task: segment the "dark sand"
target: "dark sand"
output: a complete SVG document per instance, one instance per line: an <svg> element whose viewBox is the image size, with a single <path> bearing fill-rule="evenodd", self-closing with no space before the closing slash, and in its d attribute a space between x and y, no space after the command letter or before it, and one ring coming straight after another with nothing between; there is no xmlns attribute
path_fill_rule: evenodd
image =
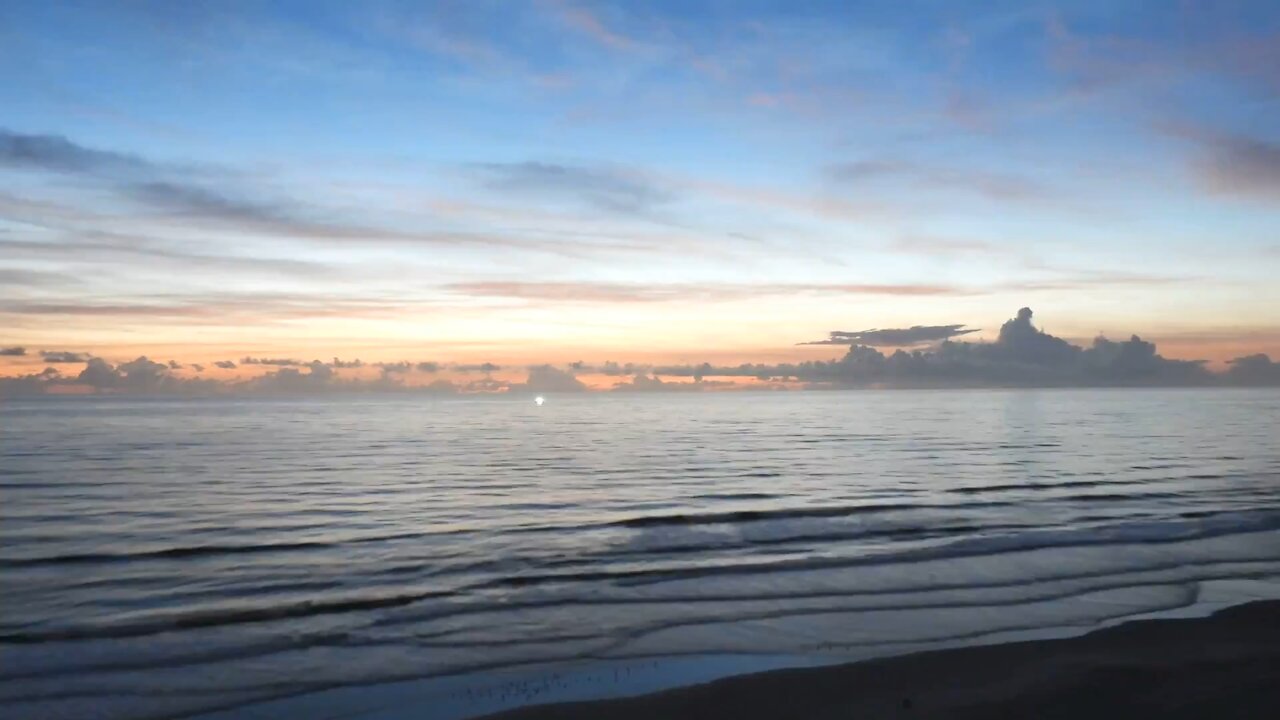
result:
<svg viewBox="0 0 1280 720"><path fill-rule="evenodd" d="M1225 609L1208 618L1136 621L1069 639L1033 641L928 652L836 666L776 671L743 676L633 698L527 707L490 716L504 720L567 719L647 720L721 718L748 720L755 718L1070 718L1074 720L1109 718L1253 718L1280 719L1280 601L1260 601Z"/></svg>

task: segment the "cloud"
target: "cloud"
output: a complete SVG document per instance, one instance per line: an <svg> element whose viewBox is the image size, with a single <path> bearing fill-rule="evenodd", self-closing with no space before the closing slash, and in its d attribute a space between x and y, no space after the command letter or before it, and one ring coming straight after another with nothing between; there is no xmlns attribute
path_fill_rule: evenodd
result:
<svg viewBox="0 0 1280 720"><path fill-rule="evenodd" d="M371 366L380 368L383 373L403 374L415 371L422 373L431 374L437 373L444 367L441 363L433 361L399 361L395 362L375 362ZM454 369L461 368L460 372L470 372L474 370L481 370L488 372L499 369L499 365L483 364L481 365L458 365Z"/></svg>
<svg viewBox="0 0 1280 720"><path fill-rule="evenodd" d="M52 286L71 284L75 282L73 278L64 273L12 268L0 268L0 285L11 287L16 287L20 286L36 288L46 288ZM7 247L12 244L0 239L0 246Z"/></svg>
<svg viewBox="0 0 1280 720"><path fill-rule="evenodd" d="M334 370L321 361L313 361L305 366L306 372L296 367L285 367L253 379L246 384L254 391L266 393L308 393L328 390L335 379Z"/></svg>
<svg viewBox="0 0 1280 720"><path fill-rule="evenodd" d="M582 6L570 4L567 0L554 3L562 20L570 27L600 44L613 49L627 51L635 49L638 45L635 41L608 28L598 16Z"/></svg>
<svg viewBox="0 0 1280 720"><path fill-rule="evenodd" d="M135 155L91 149L75 144L63 136L23 134L0 128L0 167L63 173L78 173L82 174L131 172L155 167Z"/></svg>
<svg viewBox="0 0 1280 720"><path fill-rule="evenodd" d="M756 364L722 367L709 364L659 367L654 368L654 375L697 378L716 377L753 377L759 380L786 379L836 386L943 387L1012 386L1048 387L1057 386L1085 386L1204 385L1222 380L1207 371L1200 361L1171 360L1158 355L1154 345L1135 336L1120 343L1099 336L1089 348L1080 347L1035 328L1030 308L1024 308L1002 326L997 340L990 343L971 343L945 340L933 351L907 351L900 349L888 356L867 345L853 345L844 357L836 360L774 365Z"/></svg>
<svg viewBox="0 0 1280 720"><path fill-rule="evenodd" d="M539 198L566 199L610 213L629 215L646 214L674 200L673 194L658 187L638 173L615 168L577 166L530 161L515 163L486 163L473 166L487 188L500 193L517 193Z"/></svg>
<svg viewBox="0 0 1280 720"><path fill-rule="evenodd" d="M478 364L455 364L451 366L451 369L457 372L466 374L467 373L477 372L490 373L501 370L502 366L492 363L487 362Z"/></svg>
<svg viewBox="0 0 1280 720"><path fill-rule="evenodd" d="M1280 385L1280 363L1273 362L1267 354L1255 354L1248 356L1240 357L1230 361L1230 365L1227 376L1228 381L1234 384L1247 385Z"/></svg>
<svg viewBox="0 0 1280 720"><path fill-rule="evenodd" d="M900 182L916 188L951 190L973 193L998 201L1035 200L1049 198L1048 190L1028 177L973 168L958 169L925 165L909 161L892 159L868 159L828 165L823 171L828 180L847 185L864 187L891 182Z"/></svg>
<svg viewBox="0 0 1280 720"><path fill-rule="evenodd" d="M215 361L213 366L223 369L235 369L237 365L234 361L228 360L221 361Z"/></svg>
<svg viewBox="0 0 1280 720"><path fill-rule="evenodd" d="M52 363L65 363L67 364L89 362L90 356L86 353L66 351L50 351L42 350L40 353L41 358L47 362Z"/></svg>
<svg viewBox="0 0 1280 720"><path fill-rule="evenodd" d="M205 365L198 363L192 363L190 366L195 372L199 373L205 371Z"/></svg>
<svg viewBox="0 0 1280 720"><path fill-rule="evenodd" d="M616 392L696 392L723 385L723 383L707 383L699 379L693 382L683 382L663 381L660 377L643 374L637 374L628 381L615 383L611 389Z"/></svg>
<svg viewBox="0 0 1280 720"><path fill-rule="evenodd" d="M857 331L831 331L829 338L825 340L800 343L802 345L863 345L879 347L907 347L939 341L966 334L978 332L978 329L965 329L963 324L936 326L916 326L900 329L877 329Z"/></svg>
<svg viewBox="0 0 1280 720"><path fill-rule="evenodd" d="M511 388L511 384L507 381L494 379L486 376L486 377L468 382L467 384L457 387L457 391L468 394L492 394L508 392Z"/></svg>
<svg viewBox="0 0 1280 720"><path fill-rule="evenodd" d="M458 294L477 297L491 297L568 302L612 302L623 303L704 300L728 300L775 295L817 294L907 296L956 295L975 294L979 291L954 286L923 284L766 284L759 285L714 283L659 284L584 282L483 281L454 283L443 286L445 290Z"/></svg>
<svg viewBox="0 0 1280 720"><path fill-rule="evenodd" d="M146 182L125 184L122 188L123 193L152 207L190 217L241 220L260 225L296 229L302 234L312 234L332 232L332 228L323 229L316 226L308 227L305 223L289 217L284 211L284 206L238 199L203 186L187 183L155 180Z"/></svg>
<svg viewBox="0 0 1280 720"><path fill-rule="evenodd" d="M183 366L174 360L169 360L167 364L169 368L173 370L182 369Z"/></svg>
<svg viewBox="0 0 1280 720"><path fill-rule="evenodd" d="M290 239L412 245L498 247L567 255L591 254L622 249L605 244L528 237L489 232L446 231L412 232L342 219L335 210L280 198L249 174L214 166L183 166L154 162L130 155L85 147L60 136L23 135L0 130L0 168L80 174L119 196L153 211L219 231L250 232ZM538 195L543 190L564 193L576 192L586 200L616 210L656 202L661 195L638 178L616 170L580 170L566 167L532 163L490 166L489 181L509 190L520 188ZM101 227L83 212L71 207L69 214L51 203L18 202L25 206L24 221L62 232L70 221L90 225L75 231L99 232ZM257 263L252 259L221 258L224 262ZM107 248L102 251L130 252L129 248ZM281 265L289 260L267 261ZM307 265L293 260L294 267Z"/></svg>
<svg viewBox="0 0 1280 720"><path fill-rule="evenodd" d="M305 364L302 360L283 358L258 358L246 356L240 360L240 364L245 365L263 365L289 367L295 367L302 366Z"/></svg>
<svg viewBox="0 0 1280 720"><path fill-rule="evenodd" d="M336 357L335 356L329 366L333 368L344 369L356 369L364 367L365 363L359 359L344 361Z"/></svg>
<svg viewBox="0 0 1280 720"><path fill-rule="evenodd" d="M1280 144L1248 136L1215 132L1202 129L1179 128L1173 132L1191 139L1198 144L1198 155L1194 168L1198 181L1208 191L1215 194L1274 201L1280 198Z"/></svg>
<svg viewBox="0 0 1280 720"><path fill-rule="evenodd" d="M522 389L532 392L581 392L587 390L586 386L571 373L554 367L550 365L543 365L530 368L527 379Z"/></svg>
<svg viewBox="0 0 1280 720"><path fill-rule="evenodd" d="M525 383L515 383L488 375L502 368L492 363L451 365L447 368L459 373L484 372L485 376L459 386L441 379L425 387L406 385L398 376L411 367L443 368L439 363L377 363L384 371L378 379L342 378L332 364L316 360L297 367L285 366L249 380L215 380L176 377L169 366L143 357L115 366L100 357L89 358L84 369L74 378L64 377L54 367L37 374L0 378L0 395L38 394L63 385L85 386L104 393L168 394L310 394L344 392L446 393L569 392L587 390L578 374L600 374L630 378L613 386L620 391L676 391L742 387L783 387L798 382L813 387L1027 387L1280 385L1280 364L1261 354L1235 358L1226 373L1211 373L1202 362L1162 358L1154 344L1134 335L1122 342L1099 337L1083 348L1034 327L1032 310L1024 308L1003 324L994 342L963 342L946 337L933 349L907 351L900 348L888 355L867 344L853 344L840 359L779 364L749 363L725 367L709 363L655 366L608 361L597 366L578 361L563 369L548 365L531 366ZM893 346L908 339L934 343L939 335L964 331L962 324L836 333ZM719 378L752 378L757 383L743 383ZM235 367L231 361L218 361L217 367ZM692 382L670 380L688 377Z"/></svg>
<svg viewBox="0 0 1280 720"><path fill-rule="evenodd" d="M0 347L0 356L6 356L10 357L23 356L27 354L26 348L21 346L13 346L11 347Z"/></svg>
<svg viewBox="0 0 1280 720"><path fill-rule="evenodd" d="M578 373L587 374L602 374L608 376L631 376L648 372L652 367L645 364L629 363L620 363L613 361L607 361L599 365L591 365L581 362L573 363L570 368Z"/></svg>
<svg viewBox="0 0 1280 720"><path fill-rule="evenodd" d="M89 359L84 369L73 379L50 377L45 385L72 385L87 386L100 393L117 393L151 395L184 394L206 394L219 391L224 387L214 380L184 379L172 375L169 364L152 361L145 356L114 366L104 358L94 357Z"/></svg>
<svg viewBox="0 0 1280 720"><path fill-rule="evenodd" d="M53 367L47 367L41 372L8 377L0 377L0 397L21 397L36 396L46 393L49 387L61 381L61 375L58 369Z"/></svg>
<svg viewBox="0 0 1280 720"><path fill-rule="evenodd" d="M126 388L132 391L144 392L158 389L170 379L169 373L170 369L168 365L150 360L143 355L135 360L120 364L115 370L121 377L121 384Z"/></svg>

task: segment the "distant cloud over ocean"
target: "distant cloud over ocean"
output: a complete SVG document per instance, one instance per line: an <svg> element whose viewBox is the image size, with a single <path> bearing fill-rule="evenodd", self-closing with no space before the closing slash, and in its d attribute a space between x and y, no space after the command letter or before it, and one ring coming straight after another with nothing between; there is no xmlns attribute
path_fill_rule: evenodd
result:
<svg viewBox="0 0 1280 720"><path fill-rule="evenodd" d="M0 379L0 394L36 395L74 387L101 393L210 395L215 394L318 394L340 392L434 393L582 392L592 389L580 378L595 375L624 378L600 389L649 392L750 388L755 383L798 383L801 389L876 387L1076 387L1280 385L1280 364L1261 353L1232 359L1225 372L1211 372L1203 362L1162 358L1155 345L1135 335L1121 342L1099 337L1085 348L1035 328L1032 309L1024 308L1003 324L994 342L965 342L950 339L973 331L960 324L860 331L833 331L830 338L817 344L850 346L844 356L828 361L773 364L769 363L658 365L613 362L530 365L524 382L491 377L504 368L496 363L449 364L432 361L373 362L380 374L374 378L342 375L343 371L359 371L368 365L359 361L303 362L290 359L245 357L242 364L277 368L250 378L227 380L183 376L178 362L161 363L142 357L114 365L105 359L61 351L40 351L47 362L86 363L78 375L65 374L52 366L40 372ZM411 376L441 373L484 374L484 378L458 383L442 378L426 383L411 382ZM215 361L216 368L235 369L234 361ZM899 348L887 355L872 345ZM929 349L904 349L925 343L937 343ZM196 374L204 367L193 363Z"/></svg>

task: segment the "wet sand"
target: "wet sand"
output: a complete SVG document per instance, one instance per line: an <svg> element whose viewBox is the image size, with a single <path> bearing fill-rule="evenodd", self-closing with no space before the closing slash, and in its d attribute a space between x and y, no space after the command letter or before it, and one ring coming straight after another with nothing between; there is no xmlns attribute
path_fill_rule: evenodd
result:
<svg viewBox="0 0 1280 720"><path fill-rule="evenodd" d="M825 667L784 670L735 677L633 698L527 707L488 716L505 720L664 720L716 718L747 720L758 718L1064 718L1094 720L1101 718L1280 718L1280 600L1241 604L1205 618L1134 621L1079 637L945 650Z"/></svg>

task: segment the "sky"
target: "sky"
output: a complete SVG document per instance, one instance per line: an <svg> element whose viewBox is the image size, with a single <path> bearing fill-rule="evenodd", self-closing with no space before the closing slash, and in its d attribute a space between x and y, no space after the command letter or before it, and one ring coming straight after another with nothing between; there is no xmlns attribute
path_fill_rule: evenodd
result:
<svg viewBox="0 0 1280 720"><path fill-rule="evenodd" d="M837 359L868 330L939 328L927 341L991 342L1020 307L1033 307L1039 328L1084 347L1100 334L1122 340L1138 333L1168 359L1200 359L1221 372L1233 357L1280 354L1280 7L1273 2L494 2L16 2L0 3L0 375L23 377L53 366L75 375L93 356L117 366L144 356L178 378L236 381L321 359L338 377L382 378L385 366L409 362L416 384L454 376L503 377L494 367L602 368L606 361L643 366L801 362Z"/></svg>

